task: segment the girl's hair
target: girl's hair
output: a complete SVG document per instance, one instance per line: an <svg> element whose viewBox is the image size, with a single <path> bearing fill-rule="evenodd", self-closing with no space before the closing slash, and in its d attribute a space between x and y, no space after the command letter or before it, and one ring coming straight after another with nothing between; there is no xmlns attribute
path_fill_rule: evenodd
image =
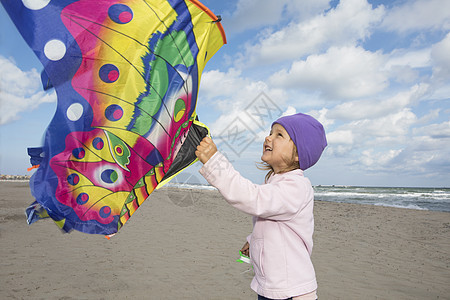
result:
<svg viewBox="0 0 450 300"><path fill-rule="evenodd" d="M297 148L295 144L294 143L293 151L291 157L287 158L286 156L282 157L283 161L287 164L288 167L279 173L283 173L291 171L296 169L300 169L299 161L297 160L296 162L295 157L298 156L297 152ZM270 177L274 174L274 169L267 163L262 161L257 163L257 168L261 170L266 170L270 171L266 174L265 178L265 182L267 182Z"/></svg>

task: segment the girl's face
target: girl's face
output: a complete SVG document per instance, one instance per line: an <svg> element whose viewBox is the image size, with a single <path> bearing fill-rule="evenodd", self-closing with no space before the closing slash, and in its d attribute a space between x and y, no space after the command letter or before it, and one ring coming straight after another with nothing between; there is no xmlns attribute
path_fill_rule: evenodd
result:
<svg viewBox="0 0 450 300"><path fill-rule="evenodd" d="M275 173L278 173L287 169L290 167L289 163L292 162L292 157L295 156L294 161L298 161L298 157L295 152L295 146L293 142L284 127L277 123L273 125L273 126L269 135L265 139L263 146L263 153L261 157L261 160L267 163L273 168Z"/></svg>

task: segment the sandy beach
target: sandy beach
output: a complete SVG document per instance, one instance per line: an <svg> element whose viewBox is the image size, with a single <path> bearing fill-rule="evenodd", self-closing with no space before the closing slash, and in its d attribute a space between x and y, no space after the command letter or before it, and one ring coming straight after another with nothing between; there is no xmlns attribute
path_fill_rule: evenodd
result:
<svg viewBox="0 0 450 300"><path fill-rule="evenodd" d="M253 274L250 265L237 263L238 252L251 230L251 217L231 208L216 191L163 188L153 193L116 236L109 240L99 235L90 235L77 232L63 234L51 220L39 221L31 226L27 225L24 210L33 200L27 183L0 182L0 299L256 299L256 295L249 286ZM315 206L315 229L313 259L319 284L318 299L450 299L450 214L448 213L316 201Z"/></svg>

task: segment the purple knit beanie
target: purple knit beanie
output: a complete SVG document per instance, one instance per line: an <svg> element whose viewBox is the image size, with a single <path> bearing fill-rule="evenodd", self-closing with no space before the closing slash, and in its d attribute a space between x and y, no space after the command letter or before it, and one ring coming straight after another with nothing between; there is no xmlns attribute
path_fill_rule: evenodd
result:
<svg viewBox="0 0 450 300"><path fill-rule="evenodd" d="M319 159L327 144L324 128L323 128L322 124L312 117L305 114L299 113L293 115L281 117L272 124L272 126L277 123L283 126L293 141L297 148L300 167L301 170L306 170L315 164Z"/></svg>

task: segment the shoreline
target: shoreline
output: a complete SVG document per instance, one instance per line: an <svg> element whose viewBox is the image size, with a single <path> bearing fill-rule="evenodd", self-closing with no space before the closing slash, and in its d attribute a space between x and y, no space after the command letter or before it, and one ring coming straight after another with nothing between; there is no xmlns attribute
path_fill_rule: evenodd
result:
<svg viewBox="0 0 450 300"><path fill-rule="evenodd" d="M319 184L317 185L312 186L315 187L324 187L329 188L333 187L350 188L392 188L407 189L411 188L424 189L450 189L450 187L436 186L378 186L356 185L323 185ZM0 182L29 182L30 179L0 179ZM187 185L196 186L197 186L216 189L212 186L200 184L191 183ZM185 188L183 187L179 187L176 185L184 185L179 183L171 184L170 182L165 185L167 186L175 188ZM21 176L23 175L13 175L16 176ZM25 175L23 176L28 176L29 175Z"/></svg>
<svg viewBox="0 0 450 300"><path fill-rule="evenodd" d="M176 188L164 187L154 192L118 233L109 241L100 235L91 235L78 232L63 234L51 220L42 220L30 226L26 224L24 209L33 201L27 183L0 184L0 233L1 251L0 298L81 299L129 298L138 299L173 299L182 295L186 299L256 299L256 295L249 287L253 275L250 265L235 262L246 237L251 231L251 218L228 205L216 190L183 190ZM320 299L444 299L450 295L450 221L446 212L416 210L368 205L316 201L313 259L319 286L318 293Z"/></svg>
<svg viewBox="0 0 450 300"><path fill-rule="evenodd" d="M416 210L450 212L450 188L429 188L407 187L397 188L399 187L373 187L351 186L339 187L341 186L326 186L318 185L313 187L315 192L315 201L324 201L334 203L348 203L362 205L370 205L395 208L402 208ZM218 191L215 187L209 185L197 184L173 183L169 182L160 189L171 188L191 191L196 190L202 191L207 190L211 190ZM0 184L3 182L20 182L27 183L30 181L22 180L0 180Z"/></svg>

